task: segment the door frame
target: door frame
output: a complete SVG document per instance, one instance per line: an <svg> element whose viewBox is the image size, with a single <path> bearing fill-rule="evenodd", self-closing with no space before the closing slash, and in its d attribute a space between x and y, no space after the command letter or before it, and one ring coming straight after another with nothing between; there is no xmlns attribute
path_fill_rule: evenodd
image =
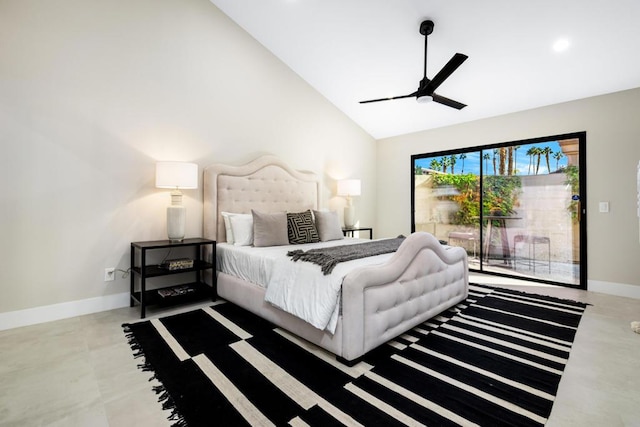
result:
<svg viewBox="0 0 640 427"><path fill-rule="evenodd" d="M411 233L415 232L415 161L420 158L431 157L439 157L479 151L485 151L510 146L540 143L548 141L557 141L573 139L578 140L579 194L579 205L578 209L579 221L579 276L579 282L577 286L572 284L536 278L525 278L510 274L484 270L481 262L479 269L469 269L475 272L547 284L557 285L572 288L587 289L587 201L587 188L586 135L586 131L525 139L478 146L466 147L457 149L411 155L410 171L411 175ZM480 184L482 187L483 169L483 162L480 158ZM481 233L480 250L482 251L482 243L483 233Z"/></svg>

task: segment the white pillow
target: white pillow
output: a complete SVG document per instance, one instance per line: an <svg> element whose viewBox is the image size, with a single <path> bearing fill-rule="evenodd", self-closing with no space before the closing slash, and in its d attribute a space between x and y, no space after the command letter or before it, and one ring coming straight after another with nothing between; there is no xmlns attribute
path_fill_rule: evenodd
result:
<svg viewBox="0 0 640 427"><path fill-rule="evenodd" d="M314 214L316 227L321 241L338 240L344 238L338 215L336 211L318 211L314 210L313 213Z"/></svg>
<svg viewBox="0 0 640 427"><path fill-rule="evenodd" d="M232 231L234 243L233 244L237 246L249 246L253 244L253 219L251 214L234 214L230 216L230 223Z"/></svg>
<svg viewBox="0 0 640 427"><path fill-rule="evenodd" d="M234 244L234 240L231 226L230 217L238 214L235 214L227 212L221 212L221 214L223 218L225 226L226 242L230 244Z"/></svg>

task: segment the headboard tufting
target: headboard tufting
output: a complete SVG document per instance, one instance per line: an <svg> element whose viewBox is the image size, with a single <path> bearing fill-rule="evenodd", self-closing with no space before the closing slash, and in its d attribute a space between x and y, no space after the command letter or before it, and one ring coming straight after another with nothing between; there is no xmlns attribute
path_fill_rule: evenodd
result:
<svg viewBox="0 0 640 427"><path fill-rule="evenodd" d="M241 166L234 166L222 164L214 164L205 168L203 186L204 190L204 237L221 242L226 240L224 223L220 212L250 213L252 209L264 212L297 212L309 209L319 209L319 185L316 175L311 172L294 170L275 156L267 155Z"/></svg>

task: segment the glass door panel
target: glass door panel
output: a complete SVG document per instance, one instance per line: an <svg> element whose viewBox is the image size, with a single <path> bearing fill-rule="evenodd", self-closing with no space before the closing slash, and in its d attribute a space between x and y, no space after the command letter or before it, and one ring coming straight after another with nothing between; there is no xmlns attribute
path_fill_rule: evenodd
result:
<svg viewBox="0 0 640 427"><path fill-rule="evenodd" d="M579 144L577 138L563 140L539 140L533 143L505 146L489 150L483 150L483 157L489 156L490 166L484 169L483 178L484 236L483 271L497 272L571 285L580 285L580 259L579 204L580 196L579 173Z"/></svg>
<svg viewBox="0 0 640 427"><path fill-rule="evenodd" d="M480 165L481 161L480 152L467 152L416 158L414 162L414 231L426 231L435 235L439 240L464 247L469 255L469 263L479 268L481 251L480 214Z"/></svg>

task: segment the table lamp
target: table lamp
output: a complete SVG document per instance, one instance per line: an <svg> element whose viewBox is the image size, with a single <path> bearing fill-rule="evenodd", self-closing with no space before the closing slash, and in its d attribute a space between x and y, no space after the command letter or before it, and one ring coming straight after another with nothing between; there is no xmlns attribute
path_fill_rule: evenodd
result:
<svg viewBox="0 0 640 427"><path fill-rule="evenodd" d="M182 193L179 189L194 189L198 188L198 165L194 163L164 161L156 163L156 187L174 189L171 193L171 205L167 207L167 231L168 239L172 242L179 242L183 241L185 234L186 210L182 203Z"/></svg>
<svg viewBox="0 0 640 427"><path fill-rule="evenodd" d="M355 224L355 211L353 206L351 196L359 196L361 193L361 181L357 179L347 179L345 180L339 180L337 184L337 192L339 196L346 196L347 204L344 209L344 223L346 228L353 228Z"/></svg>

